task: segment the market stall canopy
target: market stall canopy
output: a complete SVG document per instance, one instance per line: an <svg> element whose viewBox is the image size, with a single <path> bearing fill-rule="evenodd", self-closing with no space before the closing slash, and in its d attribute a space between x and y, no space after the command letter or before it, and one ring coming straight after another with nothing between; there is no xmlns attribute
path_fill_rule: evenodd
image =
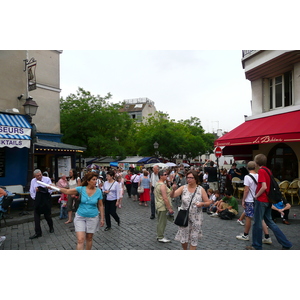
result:
<svg viewBox="0 0 300 300"><path fill-rule="evenodd" d="M137 156L131 156L133 157L128 157L125 159L118 162L120 163L124 163L135 164L140 163L138 162L144 158L145 157Z"/></svg>
<svg viewBox="0 0 300 300"><path fill-rule="evenodd" d="M171 162L167 162L166 165L170 167L174 167L177 166L175 163Z"/></svg>
<svg viewBox="0 0 300 300"><path fill-rule="evenodd" d="M215 146L229 146L250 145L254 145L270 143L299 142L300 140L300 110L281 114L279 114L256 119L248 120L220 138L215 141Z"/></svg>
<svg viewBox="0 0 300 300"><path fill-rule="evenodd" d="M158 163L161 161L157 158L153 157L145 157L139 161L138 160L139 165L141 163L147 164L154 163Z"/></svg>
<svg viewBox="0 0 300 300"><path fill-rule="evenodd" d="M180 165L182 164L184 167L189 167L190 165L186 163L181 163L177 165L181 166Z"/></svg>
<svg viewBox="0 0 300 300"><path fill-rule="evenodd" d="M32 127L24 115L12 114L8 114L0 113L0 148L4 147L15 148L13 147L22 148L30 148L31 132Z"/></svg>
<svg viewBox="0 0 300 300"><path fill-rule="evenodd" d="M149 168L155 166L153 165L157 165L161 168L168 168L168 166L166 164L162 163L150 163L152 164L148 164L144 165L145 168Z"/></svg>

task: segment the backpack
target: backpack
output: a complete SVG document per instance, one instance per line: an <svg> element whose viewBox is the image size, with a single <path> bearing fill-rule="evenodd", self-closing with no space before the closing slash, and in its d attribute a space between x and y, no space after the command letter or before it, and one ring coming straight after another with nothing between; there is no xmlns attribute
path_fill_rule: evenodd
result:
<svg viewBox="0 0 300 300"><path fill-rule="evenodd" d="M232 212L231 212L227 209L224 210L219 213L219 217L222 219L227 220L232 220L235 216L236 215Z"/></svg>
<svg viewBox="0 0 300 300"><path fill-rule="evenodd" d="M4 211L7 211L13 200L13 196L11 195L6 195L5 197L4 195L2 201L1 206Z"/></svg>
<svg viewBox="0 0 300 300"><path fill-rule="evenodd" d="M268 169L262 167L262 169L263 169L269 174L270 178L270 189L268 194L267 194L269 202L272 203L277 203L282 201L283 199L282 193L281 192L279 186L274 177L270 172Z"/></svg>

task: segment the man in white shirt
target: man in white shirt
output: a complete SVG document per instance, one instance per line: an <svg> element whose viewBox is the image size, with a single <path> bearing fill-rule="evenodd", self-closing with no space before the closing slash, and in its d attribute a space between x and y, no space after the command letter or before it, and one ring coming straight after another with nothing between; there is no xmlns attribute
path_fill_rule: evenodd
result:
<svg viewBox="0 0 300 300"><path fill-rule="evenodd" d="M34 177L31 181L30 190L30 195L34 202L34 214L35 230L35 234L29 238L34 239L42 236L42 232L40 224L40 215L44 213L44 217L48 224L50 233L54 233L53 222L51 215L51 194L53 190L49 190L45 187L38 183L37 181L41 181L47 184L52 184L50 177L42 176L41 170L37 169L34 172Z"/></svg>
<svg viewBox="0 0 300 300"><path fill-rule="evenodd" d="M256 192L258 177L258 175L255 170L256 166L255 161L248 161L247 167L249 174L244 177L244 192L242 200L242 205L244 208L245 217L246 221L245 222L244 233L235 237L240 240L244 240L249 241L249 233L251 226L251 220L254 216L254 199ZM269 236L267 227L264 221L262 221L262 225L265 236L262 243L268 244L272 244L271 238Z"/></svg>

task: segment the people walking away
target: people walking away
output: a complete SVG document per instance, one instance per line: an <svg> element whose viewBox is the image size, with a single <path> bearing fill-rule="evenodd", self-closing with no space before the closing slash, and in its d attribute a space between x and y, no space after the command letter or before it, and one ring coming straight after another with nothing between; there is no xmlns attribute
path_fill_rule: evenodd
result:
<svg viewBox="0 0 300 300"><path fill-rule="evenodd" d="M139 197L137 190L138 189L138 185L140 177L138 170L135 170L134 173L131 178L131 184L132 188L131 189L131 193L133 197L133 201L137 201Z"/></svg>
<svg viewBox="0 0 300 300"><path fill-rule="evenodd" d="M219 189L218 186L218 172L216 167L214 167L214 162L210 160L207 160L204 165L205 169L204 169L208 174L207 183L208 181L209 187L210 189L215 190ZM209 161L210 165L210 167L206 167L206 165Z"/></svg>
<svg viewBox="0 0 300 300"><path fill-rule="evenodd" d="M30 195L34 202L34 212L35 234L31 236L30 235L30 239L34 239L42 236L42 231L40 223L40 215L43 214L46 221L49 227L49 232L54 233L53 222L51 215L51 211L52 201L51 196L52 190L49 190L42 185L36 181L41 181L47 184L52 184L50 177L42 176L41 169L37 169L33 172L34 177L31 181L30 188Z"/></svg>
<svg viewBox="0 0 300 300"><path fill-rule="evenodd" d="M166 226L167 222L167 214L171 215L175 214L174 213L171 202L170 194L170 190L165 183L168 175L166 171L167 170L160 170L158 173L159 180L156 184L154 192L155 194L155 205L158 217L157 230L157 240L160 242L165 243L172 242L164 236Z"/></svg>
<svg viewBox="0 0 300 300"><path fill-rule="evenodd" d="M68 220L64 223L67 224L72 222L72 218L73 210L75 207L77 203L76 204L76 200L78 200L78 196L76 195L69 195L68 198L67 206L68 216ZM77 187L77 186L81 186L81 180L77 173L76 169L71 169L69 172L69 179L68 184L70 189L73 189Z"/></svg>
<svg viewBox="0 0 300 300"><path fill-rule="evenodd" d="M251 250L262 250L262 220L265 220L266 225L272 230L277 240L282 246L282 250L287 250L291 248L292 244L286 237L272 219L271 215L272 205L268 199L268 194L270 190L270 176L267 171L271 172L266 166L267 161L267 157L263 154L259 154L255 156L254 160L256 164L259 168L258 175L258 182L255 197L256 200L254 208L254 222L252 230L252 245L245 248Z"/></svg>
<svg viewBox="0 0 300 300"><path fill-rule="evenodd" d="M128 197L129 198L131 198L131 178L132 174L130 170L128 170L126 175L125 176L125 186L127 191Z"/></svg>
<svg viewBox="0 0 300 300"><path fill-rule="evenodd" d="M207 194L204 188L200 186L200 182L197 171L192 170L187 172L186 177L187 181L187 185L183 185L177 189L177 185L175 184L172 186L171 197L177 197L182 195L182 202L181 209L186 209L190 206L188 220L188 227L179 227L178 231L175 237L175 240L180 241L183 249L187 250L189 246L189 250L196 250L199 241L202 237L202 230L203 214L202 209L209 206L211 202L208 198ZM192 202L190 205L190 200Z"/></svg>
<svg viewBox="0 0 300 300"><path fill-rule="evenodd" d="M104 184L103 189L103 193L107 194L106 195L105 206L105 218L106 224L105 231L107 231L111 229L111 220L110 216L112 216L119 226L120 224L120 219L116 211L116 207L117 208L119 204L120 194L120 190L119 186L115 180L114 177L115 173L111 170L109 170L106 175L107 180Z"/></svg>
<svg viewBox="0 0 300 300"><path fill-rule="evenodd" d="M237 239L247 241L249 240L249 232L251 228L251 221L254 216L254 196L256 192L257 185L258 175L255 170L256 169L256 165L254 161L249 161L247 165L248 173L244 178L244 187L245 185L242 201L242 206L244 209L245 222L244 227L244 233L236 236ZM262 242L266 244L272 244L271 238L269 236L268 228L263 220L262 226L265 237Z"/></svg>
<svg viewBox="0 0 300 300"><path fill-rule="evenodd" d="M116 180L119 186L120 192L118 207L119 208L123 207L122 206L122 202L124 193L124 180L120 172L120 175L116 176Z"/></svg>
<svg viewBox="0 0 300 300"><path fill-rule="evenodd" d="M144 206L148 206L148 204L147 204L150 200L150 188L151 182L148 175L149 175L148 171L144 170L143 173L144 174L140 176L139 186L141 186L144 188L144 192L140 194L140 200L139 205L143 205L144 203Z"/></svg>
<svg viewBox="0 0 300 300"><path fill-rule="evenodd" d="M80 201L74 220L75 230L77 239L77 243L76 250L84 250L84 245L86 250L92 250L93 234L99 230L99 224L102 228L104 225L104 211L102 199L103 197L101 190L96 186L98 177L98 172L88 172L83 179L82 186L79 186L73 189L67 189L61 188L61 192L70 195L80 195Z"/></svg>
<svg viewBox="0 0 300 300"><path fill-rule="evenodd" d="M154 219L155 217L155 210L156 212L155 205L155 195L154 191L156 184L157 183L159 179L158 174L159 170L159 166L158 165L154 165L152 169L154 171L151 174L150 178L151 184L151 191L150 195L151 203L151 214L150 219Z"/></svg>

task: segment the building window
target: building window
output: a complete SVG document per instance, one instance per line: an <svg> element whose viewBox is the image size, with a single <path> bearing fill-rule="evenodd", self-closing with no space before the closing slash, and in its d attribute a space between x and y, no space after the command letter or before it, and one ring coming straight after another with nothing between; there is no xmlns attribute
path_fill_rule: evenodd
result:
<svg viewBox="0 0 300 300"><path fill-rule="evenodd" d="M287 144L281 143L273 147L270 152L268 156L268 161L267 165L271 170L275 178L277 178L281 181L285 180L292 181L296 178L298 178L298 162L297 157L293 150Z"/></svg>
<svg viewBox="0 0 300 300"><path fill-rule="evenodd" d="M287 72L282 75L269 79L269 93L270 109L272 109L284 107L292 105L292 71L288 71L290 72Z"/></svg>

